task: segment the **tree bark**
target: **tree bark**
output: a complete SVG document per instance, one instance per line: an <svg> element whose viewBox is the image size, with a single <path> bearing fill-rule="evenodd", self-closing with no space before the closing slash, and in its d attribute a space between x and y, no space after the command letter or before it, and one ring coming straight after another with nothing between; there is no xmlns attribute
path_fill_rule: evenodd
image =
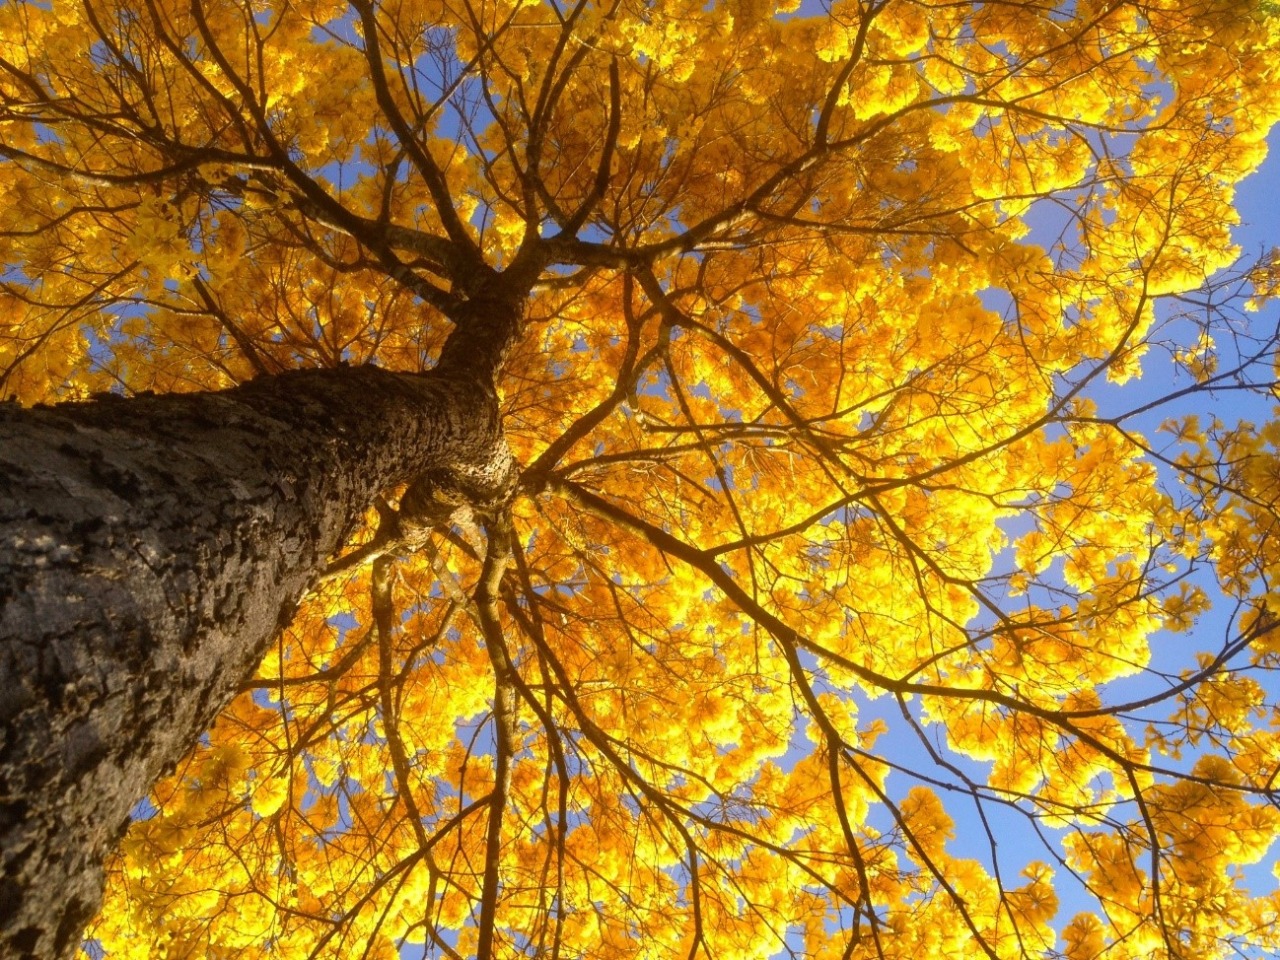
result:
<svg viewBox="0 0 1280 960"><path fill-rule="evenodd" d="M458 361L421 376L393 374L370 367L298 372L258 380L227 392L116 399L30 410L0 403L0 891L0 958L70 957L100 903L104 860L115 848L132 810L162 772L180 759L254 671L265 649L308 585L379 491L440 468L465 475L471 484L506 483L511 469L487 368L479 378L460 376Z"/></svg>

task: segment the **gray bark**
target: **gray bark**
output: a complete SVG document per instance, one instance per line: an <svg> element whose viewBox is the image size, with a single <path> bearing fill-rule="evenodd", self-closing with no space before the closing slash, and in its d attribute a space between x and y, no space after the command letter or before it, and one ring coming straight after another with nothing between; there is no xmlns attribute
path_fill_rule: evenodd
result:
<svg viewBox="0 0 1280 960"><path fill-rule="evenodd" d="M436 469L457 473L472 486L506 482L512 466L501 436L495 397L484 381L500 361L501 348L478 356L481 378L454 376L465 361L452 357L430 375L397 375L371 368L299 372L259 380L227 392L109 400L28 410L0 403L0 894L0 958L63 958L72 954L100 902L104 859L115 849L132 809L162 772L178 761L252 673L280 624L378 492Z"/></svg>

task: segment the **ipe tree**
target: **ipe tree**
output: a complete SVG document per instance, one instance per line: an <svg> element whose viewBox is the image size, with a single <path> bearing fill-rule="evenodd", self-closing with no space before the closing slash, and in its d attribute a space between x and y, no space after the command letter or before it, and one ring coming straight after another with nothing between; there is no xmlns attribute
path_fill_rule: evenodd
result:
<svg viewBox="0 0 1280 960"><path fill-rule="evenodd" d="M1252 0L982 3L641 0L59 0L0 6L0 262L0 559L0 956L280 957L445 957L1206 958L1280 947L1280 898L1244 876L1280 831L1276 801L1280 428L1269 422L1277 337L1244 315L1276 291L1275 262L1237 263L1233 189L1261 160L1280 107L1278 19ZM1214 414L1222 398L1253 397L1260 424Z"/></svg>

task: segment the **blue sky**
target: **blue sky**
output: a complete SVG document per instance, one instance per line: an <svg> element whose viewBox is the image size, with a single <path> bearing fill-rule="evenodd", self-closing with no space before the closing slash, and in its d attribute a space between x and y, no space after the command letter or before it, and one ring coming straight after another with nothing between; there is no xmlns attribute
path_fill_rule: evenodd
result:
<svg viewBox="0 0 1280 960"><path fill-rule="evenodd" d="M1238 196L1238 204L1244 223L1236 230L1236 238L1246 254L1255 253L1262 249L1280 246L1280 127L1276 127L1268 138L1269 154L1261 168L1242 183Z"/></svg>

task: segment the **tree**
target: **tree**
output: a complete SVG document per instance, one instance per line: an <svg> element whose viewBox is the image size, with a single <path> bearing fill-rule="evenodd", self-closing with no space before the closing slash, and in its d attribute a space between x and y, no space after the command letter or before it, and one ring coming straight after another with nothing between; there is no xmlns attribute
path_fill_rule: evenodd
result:
<svg viewBox="0 0 1280 960"><path fill-rule="evenodd" d="M1278 894L1252 893L1245 873L1276 836L1276 516L1280 428L1213 416L1216 395L1274 397L1275 337L1237 313L1276 292L1274 259L1232 269L1233 187L1260 163L1280 106L1278 25L1255 5L1227 0L1052 4L836 3L820 13L756 1L575 4L436 0L91 0L0 6L0 238L5 266L0 391L21 403L0 408L0 630L3 646L3 955L68 956L106 889L86 950L116 956L393 956L406 943L443 956L1206 957L1277 946ZM1144 363L1177 378L1154 393L1137 379ZM1212 600L1230 615L1192 630Z"/></svg>

